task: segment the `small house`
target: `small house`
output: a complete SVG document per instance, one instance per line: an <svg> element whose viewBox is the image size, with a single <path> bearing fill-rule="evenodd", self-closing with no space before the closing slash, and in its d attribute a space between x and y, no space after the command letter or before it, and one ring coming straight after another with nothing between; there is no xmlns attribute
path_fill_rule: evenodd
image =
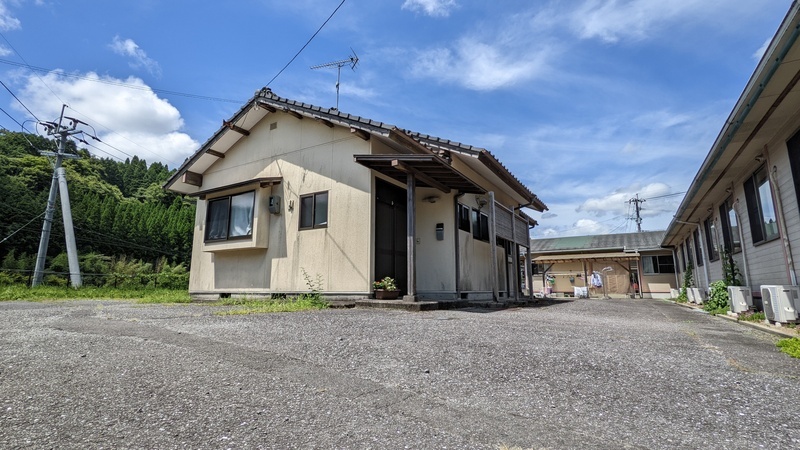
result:
<svg viewBox="0 0 800 450"><path fill-rule="evenodd" d="M258 92L191 156L165 184L165 189L198 198L189 289L192 296L265 295L302 293L319 286L329 298L363 298L372 295L374 279L394 278L405 300L491 299L520 298L524 274L517 255L529 248L529 233L535 222L523 210L545 211L547 206L488 150L407 130L385 123L280 97L267 88Z"/></svg>

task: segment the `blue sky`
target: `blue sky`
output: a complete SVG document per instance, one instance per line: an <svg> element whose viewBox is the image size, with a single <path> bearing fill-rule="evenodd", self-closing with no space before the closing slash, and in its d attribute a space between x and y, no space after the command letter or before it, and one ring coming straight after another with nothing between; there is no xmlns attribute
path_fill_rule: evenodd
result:
<svg viewBox="0 0 800 450"><path fill-rule="evenodd" d="M347 0L297 59L270 86L278 95L325 107L335 106L336 69L310 70L311 66L347 58L353 48L361 60L356 70L342 69L340 110L409 129L489 149L551 209L543 214L530 212L539 222L534 238L635 231L628 200L637 194L644 199L643 230L665 229L682 197L692 179L790 5L791 0L732 1L712 0L555 0L551 1L395 0ZM63 102L70 106L66 113L90 124L104 143L88 149L101 157L139 157L178 166L253 94L275 76L340 4L342 0L247 0L216 2L137 0L96 1L0 0L0 80L41 120L57 120ZM0 89L0 106L19 123L33 118L6 89ZM0 114L0 125L17 132L21 127L5 114Z"/></svg>

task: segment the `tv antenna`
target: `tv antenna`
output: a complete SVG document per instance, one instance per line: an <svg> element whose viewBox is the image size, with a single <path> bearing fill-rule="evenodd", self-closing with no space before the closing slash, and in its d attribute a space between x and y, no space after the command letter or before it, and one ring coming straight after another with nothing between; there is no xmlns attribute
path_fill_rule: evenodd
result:
<svg viewBox="0 0 800 450"><path fill-rule="evenodd" d="M336 109L339 110L339 94L340 82L341 68L349 65L354 72L359 59L354 50L351 47L352 55L347 59L340 60L313 66L309 67L314 70L333 67L337 68L336 97Z"/></svg>

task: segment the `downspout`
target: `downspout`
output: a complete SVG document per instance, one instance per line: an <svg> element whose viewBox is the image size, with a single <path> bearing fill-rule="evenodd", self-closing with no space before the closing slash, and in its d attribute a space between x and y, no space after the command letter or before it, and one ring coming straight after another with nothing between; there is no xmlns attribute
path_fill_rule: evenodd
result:
<svg viewBox="0 0 800 450"><path fill-rule="evenodd" d="M678 263L679 262L677 256L676 247L672 246L672 253L673 257L674 267L678 268L680 267ZM675 270L675 274L676 284L677 289L681 289L681 285L679 275L679 270Z"/></svg>
<svg viewBox="0 0 800 450"><path fill-rule="evenodd" d="M737 224L738 231L740 239L740 245L742 253L744 270L745 282L745 286L750 286L750 280L749 273L748 264L742 227L742 223L740 217L737 206L739 205L739 200L738 198L734 201L733 208L734 212L736 216ZM733 250L731 247L731 253Z"/></svg>
<svg viewBox="0 0 800 450"><path fill-rule="evenodd" d="M777 166L773 166L770 176L775 194L775 204L781 228L781 235L784 246L784 252L791 283L793 286L797 286L797 278L794 266L791 248L788 236L787 228L783 212L783 208L777 176Z"/></svg>

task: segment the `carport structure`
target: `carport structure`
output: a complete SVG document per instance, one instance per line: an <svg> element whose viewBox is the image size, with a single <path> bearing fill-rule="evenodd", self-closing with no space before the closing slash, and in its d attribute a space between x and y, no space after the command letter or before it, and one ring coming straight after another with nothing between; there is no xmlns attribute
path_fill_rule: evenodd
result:
<svg viewBox="0 0 800 450"><path fill-rule="evenodd" d="M534 284L534 292L538 286L540 291L546 294L548 292L568 294L579 292L579 288L587 288L587 294L591 294L591 275L599 274L606 293L619 295L650 296L665 296L675 284L674 277L674 265L669 269L672 258L670 251L660 247L663 231L648 232L614 234L543 239L532 239L531 244L532 261L536 275L541 275L541 281L537 280Z"/></svg>

